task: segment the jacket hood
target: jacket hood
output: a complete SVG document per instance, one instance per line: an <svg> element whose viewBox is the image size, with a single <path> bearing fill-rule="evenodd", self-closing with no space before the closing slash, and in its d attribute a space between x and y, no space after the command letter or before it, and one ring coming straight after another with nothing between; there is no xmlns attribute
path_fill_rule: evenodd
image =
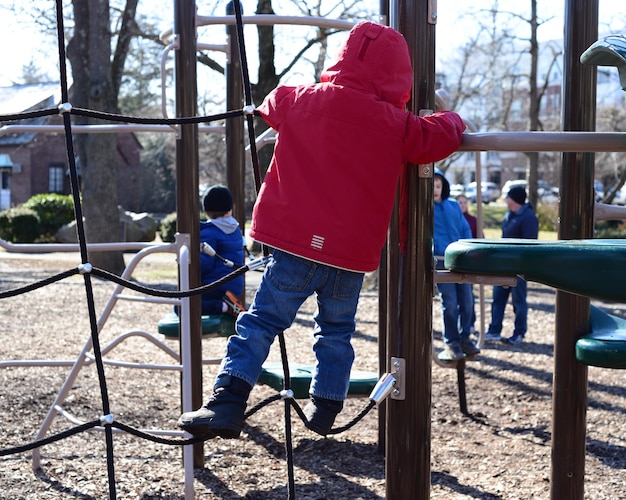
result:
<svg viewBox="0 0 626 500"><path fill-rule="evenodd" d="M444 200L449 198L450 194L450 185L444 174L440 169L436 168L435 167L435 171L434 176L439 176L442 180L442 188L441 199Z"/></svg>
<svg viewBox="0 0 626 500"><path fill-rule="evenodd" d="M223 216L205 222L201 222L201 226L205 224L210 224L214 225L227 234L230 234L239 229L239 224L237 220L232 216Z"/></svg>
<svg viewBox="0 0 626 500"><path fill-rule="evenodd" d="M374 94L380 99L402 109L409 100L413 77L411 62L407 44L403 36L395 30L389 27L367 21L359 23L352 28L347 39L339 51L336 61L322 73L321 81L331 83Z"/></svg>

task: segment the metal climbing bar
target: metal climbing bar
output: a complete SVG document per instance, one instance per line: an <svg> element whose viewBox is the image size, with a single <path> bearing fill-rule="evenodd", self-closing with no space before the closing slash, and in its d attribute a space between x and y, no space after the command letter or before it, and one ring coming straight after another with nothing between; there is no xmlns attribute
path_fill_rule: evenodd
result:
<svg viewBox="0 0 626 500"><path fill-rule="evenodd" d="M626 152L626 133L620 132L609 132L605 133L593 132L493 132L491 133L474 133L464 134L460 151L541 152L539 151L551 152Z"/></svg>

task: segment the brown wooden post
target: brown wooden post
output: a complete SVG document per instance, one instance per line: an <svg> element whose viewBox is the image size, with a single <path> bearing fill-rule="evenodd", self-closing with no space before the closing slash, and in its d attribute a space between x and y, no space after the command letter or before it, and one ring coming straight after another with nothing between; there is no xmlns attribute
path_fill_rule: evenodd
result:
<svg viewBox="0 0 626 500"><path fill-rule="evenodd" d="M388 315L388 300L387 296L389 283L388 266L389 249L387 244L384 248L381 257L381 262L378 273L379 307L378 321L379 363L379 375L381 375L387 370L387 347ZM378 407L378 451L383 454L385 453L386 443L386 428L387 402L383 401ZM389 26L389 4L388 0L381 0L379 6L380 18L380 22ZM390 224L393 233L397 234L398 227L396 221L392 220ZM397 206L394 212L394 219L397 214Z"/></svg>
<svg viewBox="0 0 626 500"><path fill-rule="evenodd" d="M580 336L588 331L589 299L558 291L556 297L556 319L553 392L551 498L562 500L582 500L584 496L584 477L587 395L587 367L577 362L575 355L575 343ZM564 131L595 131L596 85L596 68L589 66L583 66L579 60L580 55L598 38L598 0L567 0L565 4L563 103L562 122ZM576 239L592 237L594 196L593 184L594 174L594 153L563 153L562 161L559 214L560 218L559 239Z"/></svg>
<svg viewBox="0 0 626 500"><path fill-rule="evenodd" d="M227 173L227 184L232 193L234 201L233 215L239 223L242 234L245 234L246 211L244 182L245 170L245 164L243 116L226 120L225 130ZM240 55L238 47L237 29L236 25L228 25L226 29L229 42L228 60L226 66L226 109L230 111L243 108L243 82ZM235 15L233 2L227 3L226 15ZM239 299L245 305L245 286Z"/></svg>
<svg viewBox="0 0 626 500"><path fill-rule="evenodd" d="M387 403L386 498L412 498L427 499L430 495L431 372L433 267L432 244L433 222L433 198L432 165L422 166L409 165L400 188L407 202L406 209L408 227L406 255L400 255L397 244L390 244L388 304L388 356L404 360L404 400L389 398ZM414 79L410 108L415 114L424 109L435 110L434 93L434 68L435 40L434 13L429 13L429 0L400 1L398 16L398 27L407 40L412 59ZM388 361L388 372L397 369Z"/></svg>
<svg viewBox="0 0 626 500"><path fill-rule="evenodd" d="M198 129L196 124L181 125L176 148L176 161L177 225L178 232L190 234L190 249L189 284L192 289L201 285L199 257L199 173L198 150ZM197 115L196 25L195 27L196 5L195 0L176 0L174 7L174 29L178 37L180 46L175 55L176 117L192 117ZM190 341L191 357L192 403L194 410L203 405L202 380L201 310L200 295L190 297L190 314L191 336ZM198 468L204 466L203 444L194 444L194 467Z"/></svg>

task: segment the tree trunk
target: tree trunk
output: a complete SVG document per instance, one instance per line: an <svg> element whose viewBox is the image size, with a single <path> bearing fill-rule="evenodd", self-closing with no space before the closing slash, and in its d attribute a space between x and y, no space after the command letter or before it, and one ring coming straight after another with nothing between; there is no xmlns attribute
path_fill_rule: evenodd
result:
<svg viewBox="0 0 626 500"><path fill-rule="evenodd" d="M110 45L111 34L109 28L109 0L73 0L75 27L74 37L68 45L67 53L72 67L73 83L72 103L76 107L111 112L117 110L117 95L114 91L111 73L112 67ZM87 243L123 241L117 203L117 151L115 134L86 134L76 136L75 141L82 186L82 197ZM124 267L123 252L90 252L90 264L116 274L122 274ZM95 124L96 120L77 117L76 123Z"/></svg>
<svg viewBox="0 0 626 500"><path fill-rule="evenodd" d="M531 29L530 47L531 63L529 83L530 91L530 106L529 111L530 131L538 131L540 128L539 118L540 106L538 83L538 52L537 29L537 0L531 0L531 17L530 21ZM538 184L539 152L532 152L527 154L529 167L527 178L528 200L536 209L538 200Z"/></svg>
<svg viewBox="0 0 626 500"><path fill-rule="evenodd" d="M279 81L274 61L275 50L274 39L274 26L270 25L258 25L259 55L258 83L252 86L251 90L254 103L258 105L262 102L266 95L278 85ZM266 147L258 152L259 163L262 175L264 175L268 168L273 154L273 147ZM258 0L256 14L275 14L273 10L271 0ZM255 118L255 128L258 134L264 131L268 128L267 124L260 118Z"/></svg>

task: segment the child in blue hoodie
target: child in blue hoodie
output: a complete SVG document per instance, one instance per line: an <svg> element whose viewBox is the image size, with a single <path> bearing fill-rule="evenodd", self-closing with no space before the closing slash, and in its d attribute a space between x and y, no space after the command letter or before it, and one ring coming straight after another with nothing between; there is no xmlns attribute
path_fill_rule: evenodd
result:
<svg viewBox="0 0 626 500"><path fill-rule="evenodd" d="M232 216L233 200L232 195L227 187L220 185L214 185L206 193L203 200L204 210L209 220L205 222L200 222L200 229L199 236L201 244L208 244L216 254L240 267L244 264L244 247L245 243L237 220ZM244 290L244 279L243 275L229 281L220 287L202 294L202 315L207 315L227 313L237 316L243 309L237 298ZM202 250L200 254L201 272L201 280L203 285L212 283L231 273L234 270L217 257Z"/></svg>
<svg viewBox="0 0 626 500"><path fill-rule="evenodd" d="M471 332L472 322L473 303L471 285L466 283L438 283L437 287L440 294L442 307L444 328L443 335L445 345L444 350L437 356L443 361L455 361L474 356L481 351L469 337ZM449 199L450 191L449 183L441 171L436 169L434 179L434 256L443 256L448 245L460 239L470 239L472 236L470 227L462 212L458 202Z"/></svg>

